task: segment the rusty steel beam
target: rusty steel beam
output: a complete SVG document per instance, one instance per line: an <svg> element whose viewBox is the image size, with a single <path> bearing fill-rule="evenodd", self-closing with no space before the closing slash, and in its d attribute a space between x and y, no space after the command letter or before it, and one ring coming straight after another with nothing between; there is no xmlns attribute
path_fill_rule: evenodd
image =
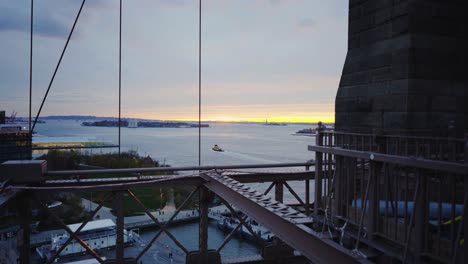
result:
<svg viewBox="0 0 468 264"><path fill-rule="evenodd" d="M230 175L228 174L224 174L240 182L245 183L269 182L282 181L303 181L309 179L314 179L314 171L309 171L305 170L305 171L278 172L247 172L244 174L234 174Z"/></svg>
<svg viewBox="0 0 468 264"><path fill-rule="evenodd" d="M122 263L124 258L124 215L123 200L123 196L124 192L122 191L116 191L114 195L113 205L116 216L116 251L115 255L116 259L119 263Z"/></svg>
<svg viewBox="0 0 468 264"><path fill-rule="evenodd" d="M367 152L344 149L335 147L331 147L313 146L309 145L307 149L311 151L327 153L336 155L350 157L359 158L367 160L371 160L381 162L401 165L415 167L425 169L435 170L453 173L458 174L468 174L468 166L467 164L426 159L413 157L400 156L384 154L372 152Z"/></svg>
<svg viewBox="0 0 468 264"><path fill-rule="evenodd" d="M320 208L321 210L322 208L322 202L323 180L323 175L324 177L323 168L323 153L321 152L316 152L316 158L315 156L316 164L315 174L314 180L315 178L314 185L314 216L318 216ZM323 143L323 129L319 127L317 132L318 132L316 136L316 145L320 147Z"/></svg>
<svg viewBox="0 0 468 264"><path fill-rule="evenodd" d="M218 170L241 169L275 168L298 167L314 166L314 162L304 162L302 163L284 163L262 164L233 165L202 166L173 167L160 167L138 168L114 169L104 169L82 170L49 171L46 175L75 175L98 174L121 173L133 173L156 172L161 172L184 171L197 171Z"/></svg>
<svg viewBox="0 0 468 264"><path fill-rule="evenodd" d="M300 205L304 206L304 208L306 207L304 202L299 196L287 182L284 182L284 187L285 185L290 192L295 198L299 203Z"/></svg>
<svg viewBox="0 0 468 264"><path fill-rule="evenodd" d="M127 192L130 196L137 204L146 214L160 229L161 230L165 232L169 238L171 238L176 245L185 252L189 251L184 247L182 243L181 243L171 234L167 228L164 228L163 225L149 210L138 198L131 190L127 190Z"/></svg>
<svg viewBox="0 0 468 264"><path fill-rule="evenodd" d="M220 252L224 247L234 236L238 231L242 225L242 223L238 223L234 229L229 233L215 251ZM247 216L246 216L243 218L244 222L247 218Z"/></svg>
<svg viewBox="0 0 468 264"><path fill-rule="evenodd" d="M284 191L284 187L283 182L279 181L275 183L275 200L281 203L283 203Z"/></svg>
<svg viewBox="0 0 468 264"><path fill-rule="evenodd" d="M23 191L17 190L11 190L11 189L7 191L1 190L0 191L0 209L1 209L6 206L12 201L13 201L15 197L18 197L21 193ZM9 188L8 186L7 188Z"/></svg>
<svg viewBox="0 0 468 264"><path fill-rule="evenodd" d="M467 212L468 210L464 208L464 215L462 216L462 220L460 224L464 226L463 227L464 239L468 237L468 221ZM461 248L460 248L464 253L461 259L462 263L468 263L468 245L467 241L463 240L464 242ZM465 134L464 155L464 161L467 166L468 164L468 133ZM465 195L468 194L468 175L465 175L463 179L463 180Z"/></svg>
<svg viewBox="0 0 468 264"><path fill-rule="evenodd" d="M310 214L310 178L306 178L305 183L305 207L306 215L309 216ZM309 171L310 169L310 167L306 167L306 171Z"/></svg>
<svg viewBox="0 0 468 264"><path fill-rule="evenodd" d="M199 214L200 218L199 225L199 250L201 254L205 254L208 250L208 224L209 222L208 213L210 201L210 196L211 198L210 191L205 187L200 187L199 194Z"/></svg>
<svg viewBox="0 0 468 264"><path fill-rule="evenodd" d="M232 204L259 223L267 228L281 239L300 252L310 260L315 263L355 263L359 261L367 261L357 256L353 256L351 252L329 239L323 238L320 234L303 224L296 224L289 220L281 217L274 212L255 202L249 198L232 189L218 180L216 175L211 175L201 173L201 177L206 180L205 186L228 202Z"/></svg>
<svg viewBox="0 0 468 264"><path fill-rule="evenodd" d="M272 182L269 186L264 192L263 195L267 195L275 185L275 182Z"/></svg>
<svg viewBox="0 0 468 264"><path fill-rule="evenodd" d="M197 175L165 175L163 176L149 176L133 177L111 178L85 179L51 180L46 181L40 184L15 186L7 187L13 190L31 190L40 192L43 191L47 192L54 191L67 191L74 192L78 191L107 190L121 190L135 188L157 188L177 186L200 186L204 181ZM301 181L313 179L313 171L306 171L302 172L287 172L255 173L233 174L232 178L244 183L285 181Z"/></svg>
<svg viewBox="0 0 468 264"><path fill-rule="evenodd" d="M153 238L147 244L144 249L140 252L136 258L137 261L140 260L143 255L149 250L152 245L161 234L162 234L163 230L167 228L182 209L192 198L195 194L199 191L200 187L197 187L196 189L192 191L189 195L183 202L176 210L170 218L159 230ZM183 252L187 254L189 253L184 247L180 247L180 248L185 251Z"/></svg>
<svg viewBox="0 0 468 264"><path fill-rule="evenodd" d="M16 202L17 212L19 216L19 221L21 228L21 232L18 233L20 239L17 240L22 243L19 243L20 263L30 263L30 234L31 229L30 225L32 217L31 212L31 200L30 193L23 193L22 195L17 197Z"/></svg>
<svg viewBox="0 0 468 264"><path fill-rule="evenodd" d="M129 183L146 181L150 185L152 180L165 179L171 179L183 182L177 184L191 185L199 185L201 182L197 175L178 175L174 174L174 175L133 176L129 177L99 178L62 179L58 180L47 180L39 186L68 186L79 185L77 186L87 185L92 186L107 183ZM301 181L314 178L314 171L304 171L278 172L251 172L227 171L230 177L244 183L266 182L283 181Z"/></svg>
<svg viewBox="0 0 468 264"><path fill-rule="evenodd" d="M39 192L44 191L48 192L53 191L82 191L105 190L124 190L134 188L151 188L186 185L198 185L202 183L198 176L199 175L191 175L187 176L179 175L180 176L164 177L159 177L149 180L141 179L128 182L122 182L118 179L113 180L99 179L102 181L97 181L92 184L82 183L78 181L70 185L63 183L59 183L62 181L57 181L52 185L49 183L44 185L40 184L32 185L26 185L10 186L9 188L16 190L30 190Z"/></svg>
<svg viewBox="0 0 468 264"><path fill-rule="evenodd" d="M241 225L245 226L245 227L249 232L255 238L256 242L262 245L264 244L260 236L256 233L254 231L251 226L249 226L246 222L245 223L246 219L242 218L237 212L227 201L220 197L220 198L224 204L229 210L231 214L239 220Z"/></svg>

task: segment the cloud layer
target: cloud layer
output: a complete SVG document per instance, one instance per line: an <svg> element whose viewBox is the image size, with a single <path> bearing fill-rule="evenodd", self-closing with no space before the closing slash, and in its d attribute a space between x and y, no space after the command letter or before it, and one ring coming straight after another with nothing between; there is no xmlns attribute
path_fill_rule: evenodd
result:
<svg viewBox="0 0 468 264"><path fill-rule="evenodd" d="M321 112L331 114L346 49L347 0L322 1L298 0L203 0L202 71L204 116L226 116L230 112L237 112L239 116L287 115L313 115ZM123 100L123 115L128 116L142 116L160 118L181 118L195 116L198 99L198 0L142 0L138 1L124 1L122 70ZM118 0L87 1L77 27L76 36L72 40L60 68L43 112L44 115L73 114L117 115ZM29 79L29 0L5 0L0 3L0 96L0 108L10 111L15 110L25 117L27 110ZM35 2L34 33L34 110L37 110L81 2L76 0L45 0ZM241 106L237 111L227 110L237 105Z"/></svg>

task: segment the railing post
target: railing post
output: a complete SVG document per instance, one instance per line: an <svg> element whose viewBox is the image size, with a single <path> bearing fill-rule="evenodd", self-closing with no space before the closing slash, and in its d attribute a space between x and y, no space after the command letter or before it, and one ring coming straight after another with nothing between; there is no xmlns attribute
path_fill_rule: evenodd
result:
<svg viewBox="0 0 468 264"><path fill-rule="evenodd" d="M18 235L18 239L20 250L20 264L30 264L30 250L31 252L30 243L30 235L31 213L31 198L28 193L24 193L24 194L18 197L16 201L16 204L18 212L20 224L21 229Z"/></svg>
<svg viewBox="0 0 468 264"><path fill-rule="evenodd" d="M117 191L114 197L114 208L116 215L116 260L120 262L123 262L124 258L124 222L123 201L123 191L118 190L120 191Z"/></svg>
<svg viewBox="0 0 468 264"><path fill-rule="evenodd" d="M335 171L336 169L334 180L334 184L333 189L334 187L333 200L333 204L331 212L334 215L339 215L341 216L343 214L342 209L343 208L342 203L343 198L342 187L343 176L342 175L344 163L343 160L343 156L341 156L335 155Z"/></svg>
<svg viewBox="0 0 468 264"><path fill-rule="evenodd" d="M199 237L199 250L201 255L203 256L207 253L208 249L208 219L209 195L209 190L205 187L201 187L200 190L199 200L200 212Z"/></svg>
<svg viewBox="0 0 468 264"><path fill-rule="evenodd" d="M368 181L370 181L369 192L368 197L368 201L364 201L364 203L368 202L368 212L366 216L366 223L368 231L368 235L369 239L373 239L374 235L378 230L377 222L379 215L379 189L378 191L379 183L379 176L382 165L371 160L369 162L369 174Z"/></svg>
<svg viewBox="0 0 468 264"><path fill-rule="evenodd" d="M415 250L414 254L415 256L414 263L421 263L421 256L424 252L426 243L427 219L427 203L426 199L427 195L427 177L421 174L420 169L417 169L417 175L415 176L419 178L419 191L418 196L414 205L416 209L415 212L414 230L415 230Z"/></svg>
<svg viewBox="0 0 468 264"><path fill-rule="evenodd" d="M311 215L310 214L310 174L307 174L307 177L305 181L305 211L307 216ZM306 171L308 171L310 170L310 166L306 166Z"/></svg>
<svg viewBox="0 0 468 264"><path fill-rule="evenodd" d="M283 203L283 201L284 187L283 182L276 182L275 185L275 200L279 202Z"/></svg>
<svg viewBox="0 0 468 264"><path fill-rule="evenodd" d="M463 226L464 230L463 229L464 239L465 239L463 243L462 250L459 252L463 252L462 258L463 258L461 263L468 263L468 245L467 241L465 241L468 236L468 217L466 217L468 214L466 213L468 208L464 208L464 215L462 219L463 223L462 222ZM464 155L464 160L465 164L468 164L468 132L465 136ZM464 183L463 181L464 187L464 191L466 195L468 192L468 175L465 174L464 177Z"/></svg>
<svg viewBox="0 0 468 264"><path fill-rule="evenodd" d="M320 207L321 209L322 191L322 178L323 172L322 174L323 153L319 152L316 152L315 174L315 182L314 203L314 214L318 216L319 210ZM323 140L323 129L320 121L317 128L316 141L316 146L322 146Z"/></svg>
<svg viewBox="0 0 468 264"><path fill-rule="evenodd" d="M210 202L214 199L214 193L204 186L199 187L199 215L200 219L199 226L199 247L198 251L193 251L188 253L186 259L186 264L206 264L204 263L221 264L221 258L220 253L216 250L208 249L208 230L209 218L208 220L209 206Z"/></svg>

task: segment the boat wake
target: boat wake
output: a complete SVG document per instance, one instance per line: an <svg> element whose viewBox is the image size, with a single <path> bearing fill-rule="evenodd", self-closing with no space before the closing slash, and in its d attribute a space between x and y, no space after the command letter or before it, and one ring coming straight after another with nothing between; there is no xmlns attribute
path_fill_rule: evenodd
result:
<svg viewBox="0 0 468 264"><path fill-rule="evenodd" d="M248 164L253 163L277 163L280 161L268 159L260 157L250 154L238 152L229 151L225 150L222 154L227 156L233 159L235 159L240 163L244 163Z"/></svg>

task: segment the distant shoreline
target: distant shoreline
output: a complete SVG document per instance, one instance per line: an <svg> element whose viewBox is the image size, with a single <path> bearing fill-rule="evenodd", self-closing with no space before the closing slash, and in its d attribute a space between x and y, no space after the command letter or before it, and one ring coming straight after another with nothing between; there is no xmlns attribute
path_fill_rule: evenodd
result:
<svg viewBox="0 0 468 264"><path fill-rule="evenodd" d="M102 121L106 120L115 121L119 119L116 117L104 117L81 115L54 115L52 116L47 116L39 118L42 120L64 120L87 121ZM187 120L166 120L148 119L136 118L122 117L121 120L134 120L144 122L160 122L183 123L196 123L199 121ZM257 121L227 121L207 120L203 120L202 123L218 123L223 124L221 123L231 124L229 123L236 124L265 124L265 122ZM318 122L269 122L272 123L280 123L298 125L316 125ZM334 124L333 122L322 122L326 125Z"/></svg>
<svg viewBox="0 0 468 264"><path fill-rule="evenodd" d="M199 127L199 123L179 122L157 121L135 121L133 126L129 126L130 122L126 120L120 120L120 127L143 128L197 128ZM87 121L81 123L82 126L105 127L119 127L119 120L103 120L91 122ZM209 124L203 123L200 126L201 127L205 128L209 127Z"/></svg>

